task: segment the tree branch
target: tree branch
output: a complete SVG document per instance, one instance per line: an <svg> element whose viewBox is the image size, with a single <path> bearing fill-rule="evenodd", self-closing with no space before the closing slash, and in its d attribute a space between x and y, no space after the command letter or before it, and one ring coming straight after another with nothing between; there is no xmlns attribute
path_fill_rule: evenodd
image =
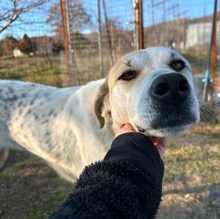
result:
<svg viewBox="0 0 220 219"><path fill-rule="evenodd" d="M0 12L0 22L3 23L0 27L0 33L4 31L6 29L14 22L23 14L28 12L33 9L38 7L50 1L51 0L40 0L33 2L33 0L29 2L28 1L24 1L26 2L22 4L22 1L18 0L11 0L12 3L10 8L5 12L5 10ZM25 4L27 5L24 5Z"/></svg>

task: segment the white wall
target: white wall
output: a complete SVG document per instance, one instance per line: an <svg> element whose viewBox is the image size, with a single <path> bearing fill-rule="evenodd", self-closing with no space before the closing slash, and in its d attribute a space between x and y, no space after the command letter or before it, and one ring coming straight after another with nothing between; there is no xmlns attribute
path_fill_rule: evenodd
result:
<svg viewBox="0 0 220 219"><path fill-rule="evenodd" d="M210 22L206 22L208 23L202 23L190 24L187 29L186 44L186 48L187 48L191 47L205 44L209 44L210 42L211 33L212 23ZM220 21L218 21L217 24L217 39L220 39Z"/></svg>

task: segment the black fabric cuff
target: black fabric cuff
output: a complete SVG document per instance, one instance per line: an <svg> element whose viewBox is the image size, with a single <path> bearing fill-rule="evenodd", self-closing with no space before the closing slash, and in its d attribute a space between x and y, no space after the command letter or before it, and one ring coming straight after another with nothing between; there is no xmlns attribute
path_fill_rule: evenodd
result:
<svg viewBox="0 0 220 219"><path fill-rule="evenodd" d="M115 161L122 160L127 160L135 164L136 167L148 173L153 179L154 180L162 186L162 182L164 171L164 165L159 153L157 149L153 144L149 138L143 134L135 132L130 132L132 133L126 133L119 136L113 141L110 149L106 155L104 159L105 160L111 160Z"/></svg>

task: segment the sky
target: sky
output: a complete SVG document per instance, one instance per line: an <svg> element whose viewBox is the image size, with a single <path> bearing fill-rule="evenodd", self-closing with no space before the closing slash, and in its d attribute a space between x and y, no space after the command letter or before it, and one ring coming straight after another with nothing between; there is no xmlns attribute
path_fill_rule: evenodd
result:
<svg viewBox="0 0 220 219"><path fill-rule="evenodd" d="M214 0L187 0L183 1L177 0L164 0L165 4L163 4L163 0L143 0L144 22L144 27L151 26L153 22L156 24L164 21L171 20L175 18L188 18L203 17L201 16L212 14L214 5ZM31 36L40 36L44 35L53 36L53 30L50 25L45 23L47 19L48 15L47 13L52 4L60 1L58 0L51 0L50 2L21 16L12 26L0 34L0 39L2 39L8 35L12 35L17 38L21 38L25 33ZM116 19L121 26L126 29L133 29L134 27L133 21L132 0L106 0L107 14L109 18ZM87 27L85 27L80 31L87 32L97 30L97 24L96 19L97 9L96 4L97 0L82 0L82 1L87 12L90 16L93 24ZM6 10L8 3L9 5L10 0L1 0L0 15L3 11L1 10ZM154 4L154 10L152 10L152 1ZM220 9L219 4L218 7L218 11ZM102 20L104 20L104 16L102 16ZM0 24L1 27L1 21Z"/></svg>

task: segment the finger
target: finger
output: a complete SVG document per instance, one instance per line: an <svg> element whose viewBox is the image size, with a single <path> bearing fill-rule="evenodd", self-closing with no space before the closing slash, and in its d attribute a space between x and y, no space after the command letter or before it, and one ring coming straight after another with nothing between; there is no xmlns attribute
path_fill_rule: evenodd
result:
<svg viewBox="0 0 220 219"><path fill-rule="evenodd" d="M134 129L132 125L128 123L124 124L122 124L121 127L121 129L126 130L134 131Z"/></svg>
<svg viewBox="0 0 220 219"><path fill-rule="evenodd" d="M164 155L165 152L167 147L166 144L166 138L152 137L150 137L150 138L152 142L155 146L159 152L162 159L163 159Z"/></svg>
<svg viewBox="0 0 220 219"><path fill-rule="evenodd" d="M119 136L119 135L131 132L134 132L134 130L131 124L122 124L121 127L121 129L120 129L116 132L115 137Z"/></svg>

